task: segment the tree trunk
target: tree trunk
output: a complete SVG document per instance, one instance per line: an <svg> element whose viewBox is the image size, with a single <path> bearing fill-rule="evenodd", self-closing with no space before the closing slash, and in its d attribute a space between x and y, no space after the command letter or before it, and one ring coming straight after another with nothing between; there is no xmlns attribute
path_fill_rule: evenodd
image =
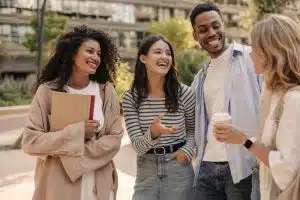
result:
<svg viewBox="0 0 300 200"><path fill-rule="evenodd" d="M38 4L38 28L37 41L38 45L37 58L37 77L38 79L42 70L43 62L43 54L42 56L43 50L43 33L44 17L46 4L47 0L44 0L42 6L40 10Z"/></svg>
<svg viewBox="0 0 300 200"><path fill-rule="evenodd" d="M37 43L38 48L37 59L38 60L37 65L37 78L39 78L42 69L43 63L42 64L43 59L43 54L42 56L43 50L43 33L44 17L46 4L47 0L44 0L41 9L39 9L39 0L37 0L38 25L37 26ZM13 149L17 149L21 148L21 144L23 135L21 134L17 139L13 145L12 147Z"/></svg>

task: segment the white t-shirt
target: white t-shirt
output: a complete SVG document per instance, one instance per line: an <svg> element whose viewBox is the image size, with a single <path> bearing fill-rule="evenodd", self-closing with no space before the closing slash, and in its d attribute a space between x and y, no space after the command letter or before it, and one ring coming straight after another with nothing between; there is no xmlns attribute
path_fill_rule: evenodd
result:
<svg viewBox="0 0 300 200"><path fill-rule="evenodd" d="M224 85L226 84L226 69L228 66L231 53L232 45L230 45L221 55L216 58L212 59L209 67L207 71L207 75L204 84L204 95L206 107L207 115L210 120L214 113L223 112L227 112L229 108L225 108L225 89ZM212 129L212 124L210 123L208 128L207 139L207 143L203 159L204 161L217 162L223 162L228 161L227 157L226 146L225 144L217 141L213 134Z"/></svg>
<svg viewBox="0 0 300 200"><path fill-rule="evenodd" d="M104 121L104 117L102 109L102 100L101 98L99 84L95 82L90 81L88 86L82 89L75 89L68 86L64 87L68 93L76 94L89 95L95 95L95 100L94 111L93 120L98 120L100 125L99 126L98 130L101 131L99 130L103 127ZM95 171L91 171L86 173L82 176L81 197L81 200L97 200L96 196L93 190L95 186Z"/></svg>

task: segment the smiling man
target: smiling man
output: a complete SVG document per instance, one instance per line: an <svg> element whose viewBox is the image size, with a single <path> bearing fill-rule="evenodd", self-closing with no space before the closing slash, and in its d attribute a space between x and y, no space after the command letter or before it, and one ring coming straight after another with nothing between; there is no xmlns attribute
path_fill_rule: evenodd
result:
<svg viewBox="0 0 300 200"><path fill-rule="evenodd" d="M195 194L196 200L251 200L253 166L255 165L255 158L247 151L249 140L245 141L245 145L231 145L218 142L213 133L211 119L214 114L219 113L229 113L231 116L231 123L248 133L250 133L249 138L256 135L256 130L258 118L259 102L261 79L255 74L250 55L250 47L237 43L228 44L223 19L220 10L213 3L204 3L195 7L191 13L190 20L193 27L193 36L203 49L207 51L211 58L209 63L203 66L196 76L192 84L192 87L196 94L196 123L195 136L197 148L197 156L195 168ZM257 194L253 193L253 200L257 200ZM258 188L254 184L252 188Z"/></svg>

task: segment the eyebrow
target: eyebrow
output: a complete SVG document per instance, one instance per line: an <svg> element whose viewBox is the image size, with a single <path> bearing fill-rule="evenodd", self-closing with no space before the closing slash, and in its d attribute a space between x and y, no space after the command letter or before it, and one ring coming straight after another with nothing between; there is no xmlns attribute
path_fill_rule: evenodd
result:
<svg viewBox="0 0 300 200"><path fill-rule="evenodd" d="M153 50L155 51L156 50L164 50L161 48L154 48ZM169 49L167 49L167 51L172 51Z"/></svg>
<svg viewBox="0 0 300 200"><path fill-rule="evenodd" d="M95 48L87 46L84 46L88 49L96 50L95 49ZM101 54L101 49L97 52L100 52Z"/></svg>
<svg viewBox="0 0 300 200"><path fill-rule="evenodd" d="M209 24L201 24L197 26L199 28L208 26ZM219 21L217 20L212 21L210 24L212 24L219 23Z"/></svg>

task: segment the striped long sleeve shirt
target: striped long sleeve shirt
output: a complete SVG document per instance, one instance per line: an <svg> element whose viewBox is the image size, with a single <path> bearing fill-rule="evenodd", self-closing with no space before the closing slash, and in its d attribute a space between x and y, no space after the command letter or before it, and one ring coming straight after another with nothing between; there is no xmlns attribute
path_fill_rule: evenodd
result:
<svg viewBox="0 0 300 200"><path fill-rule="evenodd" d="M182 84L182 91L179 100L179 108L177 112L173 113L168 112L165 106L165 98L156 98L146 97L141 103L139 108L137 109L136 103L133 95L131 91L126 91L123 96L123 104L126 126L128 133L134 149L140 155L144 154L152 148L176 144L186 141L186 144L182 147L179 150L186 154L191 161L195 145L195 96L190 87ZM170 134L163 134L159 137L155 139L152 139L150 130L153 119L161 114L165 114L164 115L161 121L163 125L169 126L176 125L178 128L176 133Z"/></svg>

